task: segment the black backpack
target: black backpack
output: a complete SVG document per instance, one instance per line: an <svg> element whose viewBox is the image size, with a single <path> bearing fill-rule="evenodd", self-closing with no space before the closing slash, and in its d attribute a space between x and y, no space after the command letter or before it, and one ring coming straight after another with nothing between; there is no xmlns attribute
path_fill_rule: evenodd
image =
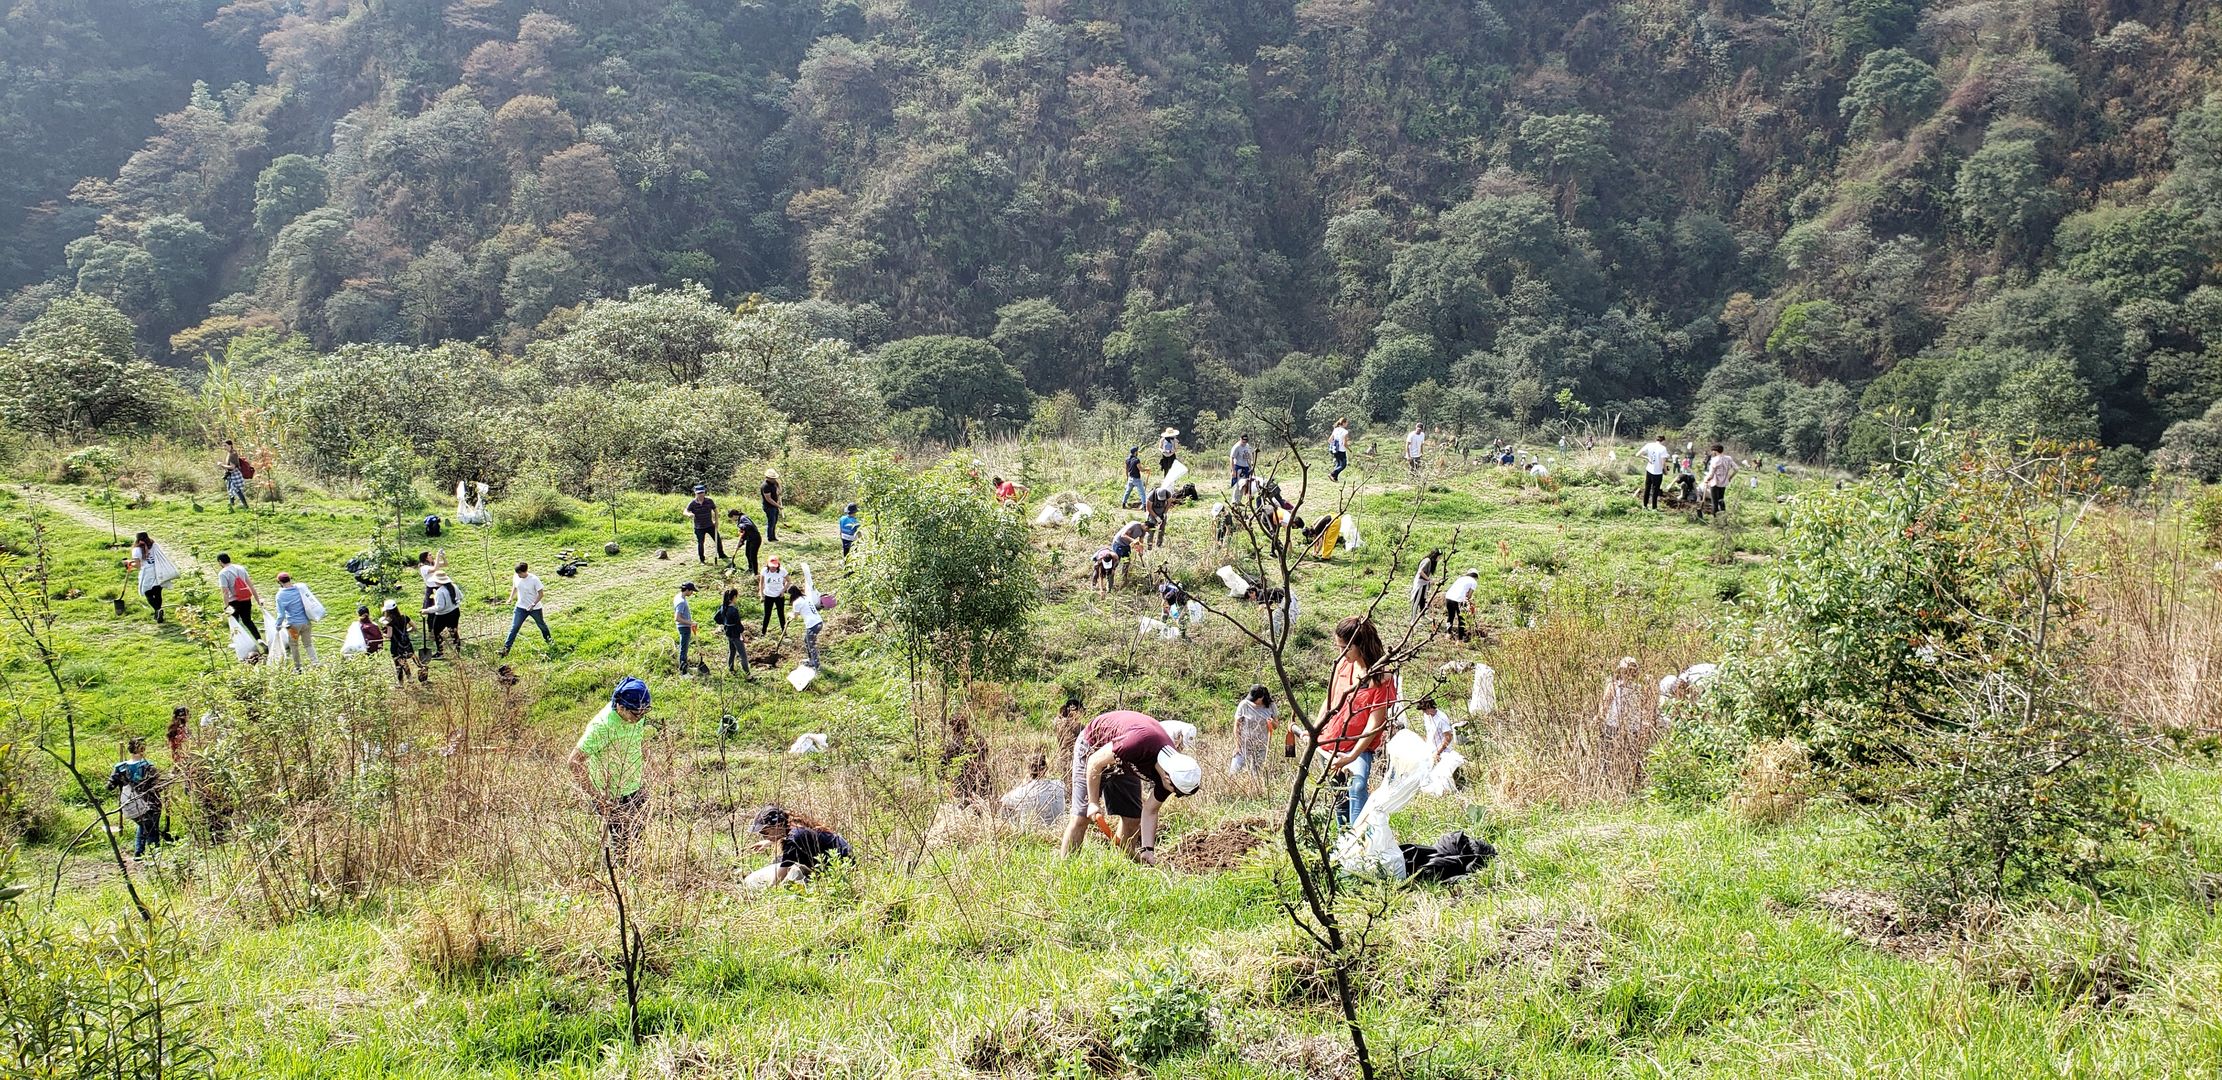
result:
<svg viewBox="0 0 2222 1080"><path fill-rule="evenodd" d="M435 514L427 516L424 520L424 529L426 537L440 537L443 524L441 517Z"/></svg>

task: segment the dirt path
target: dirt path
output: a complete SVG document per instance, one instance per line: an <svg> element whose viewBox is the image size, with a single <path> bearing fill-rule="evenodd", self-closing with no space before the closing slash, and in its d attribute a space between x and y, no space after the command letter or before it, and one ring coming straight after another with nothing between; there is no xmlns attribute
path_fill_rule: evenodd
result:
<svg viewBox="0 0 2222 1080"><path fill-rule="evenodd" d="M19 490L35 504L94 531L110 531L113 527L111 521L102 513L55 492L39 487L24 485ZM169 549L170 557L181 574L198 572L199 567L196 561L186 554L169 545L160 545Z"/></svg>

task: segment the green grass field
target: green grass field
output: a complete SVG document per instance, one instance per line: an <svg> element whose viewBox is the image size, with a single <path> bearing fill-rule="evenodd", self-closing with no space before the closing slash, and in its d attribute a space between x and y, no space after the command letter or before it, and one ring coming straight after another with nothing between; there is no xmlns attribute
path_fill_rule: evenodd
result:
<svg viewBox="0 0 2222 1080"><path fill-rule="evenodd" d="M805 695L776 679L676 679L668 602L679 581L715 578L695 563L677 495L624 503L616 558L599 555L610 522L590 508L554 529L458 528L440 541L468 598L470 661L405 695L462 697L509 622L498 591L520 558L547 578L555 649L519 645L529 790L620 673L642 673L654 685L666 784L647 862L629 885L647 941L643 1047L629 1048L608 903L589 819L560 783L515 794L546 806L527 823L454 820L443 828L515 830L480 844L481 856L276 920L227 854L188 843L166 858L150 889L190 938L207 1042L226 1077L1079 1075L1115 1026L1106 1005L1142 964L1176 964L1214 1003L1209 1039L1132 1071L1159 1077L1343 1076L1345 1045L1309 952L1276 906L1287 870L1267 845L1224 871L1133 867L1100 845L1059 863L1052 836L937 812L947 793L922 785L903 654L846 595L830 627L825 677ZM2222 951L2211 872L2222 868L2222 771L2174 764L2148 778L2147 797L2183 825L2202 878L2125 872L2106 897L2064 893L2004 914L1965 938L1902 932L1856 813L1818 800L1781 826L1754 825L1723 808L1689 814L1647 801L1511 797L1523 760L1485 734L1468 742L1469 776L1507 780L1416 803L1395 821L1407 841L1464 828L1502 853L1481 881L1390 892L1371 927L1359 1003L1380 1062L1414 1076L2193 1076L2222 1074ZM1616 463L1559 461L1555 493L1507 469L1439 463L1417 494L1394 461L1358 462L1353 506L1367 542L1303 577L1302 664L1325 675L1325 627L1386 589L1383 612L1402 612L1413 559L1436 545L1484 572L1480 611L1496 645L1432 645L1426 659L1490 658L1529 623L1590 620L1597 647L1665 662L1701 655L1708 632L1765 569L1788 498L1813 480L1770 475L1737 491L1725 526L1639 511L1626 453ZM1224 625L1179 642L1135 641L1134 619L1157 608L1142 576L1107 600L1086 589L1086 557L1118 523L1116 450L1002 446L981 455L981 469L1034 479L1028 514L1055 491L1076 490L1100 511L1086 532L1037 530L1048 596L1027 676L964 698L998 785L1051 743L1051 708L1068 692L1190 720L1205 729L1206 794L1169 810L1170 846L1219 823L1276 813L1272 789L1220 780L1235 697L1262 673L1263 657ZM126 579L87 489L32 486L6 492L7 543L20 553L35 520L51 545L65 672L89 721L81 752L97 778L123 733L158 735L172 703L195 704L198 679L228 659L109 601ZM305 578L337 613L358 595L341 566L370 536L373 512L347 499L305 498L236 515L163 495L116 514L124 536L145 528L206 568L227 550L269 591L280 569ZM767 896L738 887L762 856L736 853L728 813L774 797L814 809L860 844L853 876ZM98 921L126 911L104 851L82 848L62 865L61 916ZM1170 545L1147 563L1216 598L1206 501L1175 513ZM827 514L791 513L776 551L842 594L834 504ZM59 844L16 851L17 878L52 875ZM803 760L783 751L803 731L831 733L834 752ZM596 553L575 581L548 573L564 546ZM731 711L741 725L720 766L716 716ZM39 696L19 654L7 668L17 695ZM343 621L332 619L319 648L336 659ZM1409 518L1413 537L1394 573L1395 537ZM1192 478L1208 493L1222 475L1214 464ZM1566 696L1592 700L1603 670ZM1618 627L1598 612L1651 611ZM92 819L72 804L68 833Z"/></svg>

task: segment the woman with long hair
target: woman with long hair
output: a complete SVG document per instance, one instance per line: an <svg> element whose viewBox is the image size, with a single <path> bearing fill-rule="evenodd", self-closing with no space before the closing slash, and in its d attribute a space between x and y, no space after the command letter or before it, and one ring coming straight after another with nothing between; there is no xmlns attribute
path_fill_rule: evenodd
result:
<svg viewBox="0 0 2222 1080"><path fill-rule="evenodd" d="M1356 821L1368 798L1370 776L1376 753L1387 733L1389 709L1398 695L1394 673L1383 664L1387 652L1372 621L1352 615L1337 625L1334 636L1342 651L1332 672L1322 714L1320 747L1329 753L1328 771L1344 776L1343 789L1338 799L1338 820L1346 825Z"/></svg>
<svg viewBox="0 0 2222 1080"><path fill-rule="evenodd" d="M163 587L178 576L178 569L164 549L158 547L147 532L140 531L136 535L126 567L137 571L137 584L153 613L154 622L161 623L165 621Z"/></svg>
<svg viewBox="0 0 2222 1080"><path fill-rule="evenodd" d="M777 848L780 854L774 863L750 876L749 883L769 887L789 882L804 883L810 875L836 859L853 862L853 853L848 842L836 832L814 820L772 803L763 808L752 821L748 831L759 837L759 846Z"/></svg>

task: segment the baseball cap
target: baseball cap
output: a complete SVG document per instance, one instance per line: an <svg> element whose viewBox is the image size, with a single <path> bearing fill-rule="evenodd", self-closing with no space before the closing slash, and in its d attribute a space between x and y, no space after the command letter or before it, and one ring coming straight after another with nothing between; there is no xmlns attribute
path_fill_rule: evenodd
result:
<svg viewBox="0 0 2222 1080"><path fill-rule="evenodd" d="M649 689L641 679L629 676L621 679L612 693L611 704L630 709L645 709L649 707L651 700Z"/></svg>
<svg viewBox="0 0 2222 1080"><path fill-rule="evenodd" d="M1159 753L1158 762L1167 779L1173 784L1176 794L1184 797L1193 795L1200 787L1202 772L1199 763L1193 758L1168 746Z"/></svg>

